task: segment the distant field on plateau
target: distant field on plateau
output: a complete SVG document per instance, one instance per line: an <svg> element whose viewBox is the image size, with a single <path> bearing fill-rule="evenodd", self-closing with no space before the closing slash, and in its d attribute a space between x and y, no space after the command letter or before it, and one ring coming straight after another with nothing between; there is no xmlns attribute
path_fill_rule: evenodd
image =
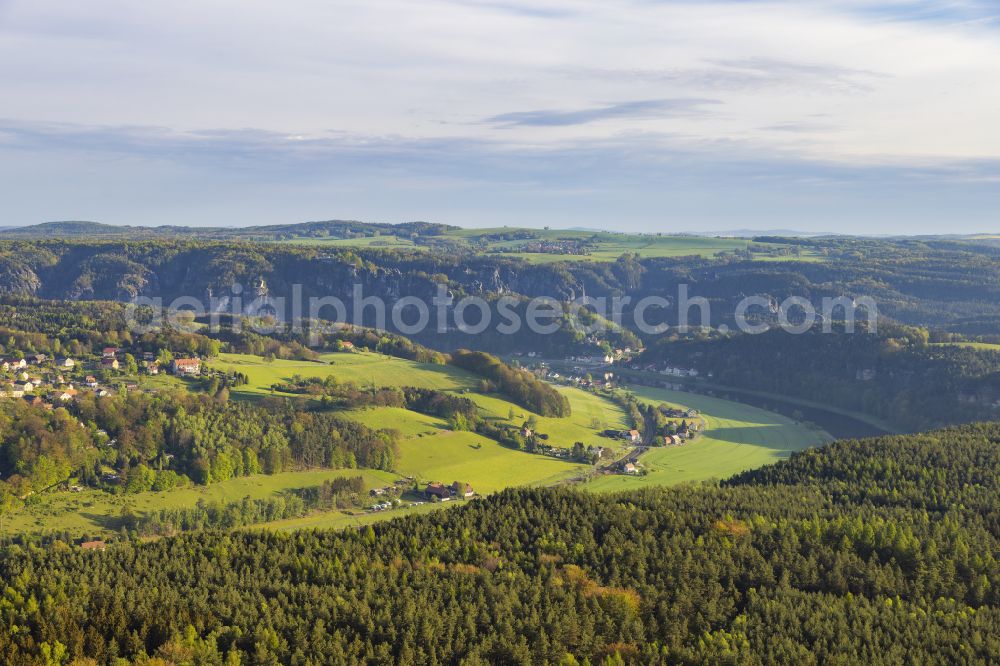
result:
<svg viewBox="0 0 1000 666"><path fill-rule="evenodd" d="M513 228L458 229L435 237L438 240L458 243L478 252L520 258L533 263L549 263L559 261L614 261L623 254L633 253L645 258L678 257L687 256L712 257L721 252L728 253L750 249L765 252L780 249L783 245L753 242L749 239L702 236L635 234L573 230L530 230L532 238L503 240L494 237L525 231ZM380 235L357 238L340 238L306 237L286 239L280 243L346 248L430 250L427 246L419 245L406 236ZM519 249L535 241L555 242L562 241L588 242L594 246L588 254L523 252ZM791 260L814 261L820 258L806 254L800 257L759 255L755 258L763 260Z"/></svg>
<svg viewBox="0 0 1000 666"><path fill-rule="evenodd" d="M1000 344L973 342L952 342L948 343L931 343L935 346L952 346L965 347L979 350L996 351L1000 351Z"/></svg>

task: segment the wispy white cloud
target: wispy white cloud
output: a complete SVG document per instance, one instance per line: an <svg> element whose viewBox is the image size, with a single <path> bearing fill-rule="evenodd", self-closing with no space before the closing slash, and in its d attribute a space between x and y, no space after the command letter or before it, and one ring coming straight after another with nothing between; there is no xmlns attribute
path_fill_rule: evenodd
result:
<svg viewBox="0 0 1000 666"><path fill-rule="evenodd" d="M688 116L695 115L703 116L709 113L707 107L721 103L716 100L692 98L680 98L676 99L638 100L573 110L539 110L510 112L487 118L485 122L501 126L523 126L546 127L579 125L601 121L635 118L654 118Z"/></svg>
<svg viewBox="0 0 1000 666"><path fill-rule="evenodd" d="M173 198L205 199L197 184L271 178L276 192L298 191L298 179L340 192L361 173L398 182L399 191L412 191L429 182L484 192L492 181L499 192L522 184L541 202L540 182L552 192L593 192L591 198L614 200L625 190L605 184L627 171L630 196L655 210L662 177L686 182L707 199L743 191L742 177L759 186L761 172L793 184L796 172L860 191L870 186L850 181L883 169L894 177L880 181L895 197L916 179L939 178L946 184L987 182L1000 155L1000 46L992 1L934 2L915 0L625 0L619 4L588 0L383 0L379 2L303 0L282 8L263 0L192 2L101 0L76 5L47 0L0 0L0 72L6 121L0 129L0 170L14 174L25 159L60 170L68 158L110 174L116 164L127 164L130 183L144 173L199 174ZM23 187L0 202L0 212L28 209ZM51 197L72 191L63 179L44 179ZM685 163L705 177L682 177ZM979 191L968 201L994 201ZM446 195L434 209L448 209Z"/></svg>

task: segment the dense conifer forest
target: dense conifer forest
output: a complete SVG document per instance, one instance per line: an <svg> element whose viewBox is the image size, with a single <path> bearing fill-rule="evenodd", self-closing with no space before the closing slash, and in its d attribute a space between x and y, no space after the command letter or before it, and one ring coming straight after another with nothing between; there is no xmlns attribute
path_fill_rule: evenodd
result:
<svg viewBox="0 0 1000 666"><path fill-rule="evenodd" d="M176 663L708 663L988 663L1000 650L1000 425L983 423L919 435L842 442L721 483L598 496L565 489L513 489L458 508L343 532L204 532L146 542L119 541L96 553L61 543L10 546L0 558L0 574L7 584L0 606L0 659L9 664L165 660Z"/></svg>

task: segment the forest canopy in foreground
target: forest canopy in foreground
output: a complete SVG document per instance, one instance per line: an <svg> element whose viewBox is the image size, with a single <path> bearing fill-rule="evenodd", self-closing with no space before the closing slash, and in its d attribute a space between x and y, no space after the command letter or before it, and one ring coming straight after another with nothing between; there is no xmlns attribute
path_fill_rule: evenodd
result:
<svg viewBox="0 0 1000 666"><path fill-rule="evenodd" d="M844 442L795 455L789 461L715 485L655 489L624 495L596 496L564 489L509 490L460 508L344 532L192 534L145 543L117 543L98 553L62 544L6 548L0 562L0 577L8 583L0 603L0 661L12 664L144 660L153 655L175 663L521 663L801 663L927 663L986 662L1000 650L1000 424L978 424L926 434Z"/></svg>

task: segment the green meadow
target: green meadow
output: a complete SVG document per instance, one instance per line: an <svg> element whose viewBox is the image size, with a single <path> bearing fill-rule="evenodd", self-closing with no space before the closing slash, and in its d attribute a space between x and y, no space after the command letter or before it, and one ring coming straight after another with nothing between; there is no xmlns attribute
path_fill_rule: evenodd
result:
<svg viewBox="0 0 1000 666"><path fill-rule="evenodd" d="M397 249L402 248L413 249L421 247L416 245L408 238L391 235L381 235L375 236L349 239L327 238L313 238L309 237L286 239L276 242L284 244L309 245L326 247L389 248Z"/></svg>
<svg viewBox="0 0 1000 666"><path fill-rule="evenodd" d="M587 445L607 446L610 441L599 434L605 428L623 429L627 427L627 417L623 410L609 399L576 388L560 387L557 389L568 398L571 406L571 416L564 418L554 418L534 415L528 410L506 400L502 396L471 393L465 395L479 406L483 414L489 418L519 426L532 416L537 420L537 432L549 435L548 444L569 449L577 440ZM511 412L514 418L509 419Z"/></svg>
<svg viewBox="0 0 1000 666"><path fill-rule="evenodd" d="M977 342L951 342L947 343L931 343L935 346L952 346L969 348L984 351L1000 351L1000 344L985 343Z"/></svg>
<svg viewBox="0 0 1000 666"><path fill-rule="evenodd" d="M316 486L330 479L359 475L363 477L367 488L385 485L400 477L396 474L375 470L341 469L337 470L312 470L237 478L204 486L193 485L167 491L120 495L89 489L77 493L65 491L48 491L29 499L26 505L6 520L4 526L7 533L67 530L77 534L99 534L117 530L119 526L119 518L126 509L140 515L160 509L194 507L199 501L225 503L238 501L245 497L263 499L295 489Z"/></svg>
<svg viewBox="0 0 1000 666"><path fill-rule="evenodd" d="M371 427L397 429L402 435L397 472L405 476L412 476L420 482L437 481L447 482L460 481L471 483L477 492L484 494L512 486L542 484L563 479L583 471L584 467L561 460L510 449L493 440L471 432L451 431L443 420L401 409L380 407L348 412L349 416Z"/></svg>
<svg viewBox="0 0 1000 666"><path fill-rule="evenodd" d="M532 454L504 447L495 441L472 432L442 432L433 436L407 439L400 444L400 457L397 469L400 473L424 481L441 481L447 483L458 481L470 483L479 494L488 494L511 486L540 485L556 482L583 471L585 466L545 456Z"/></svg>
<svg viewBox="0 0 1000 666"><path fill-rule="evenodd" d="M585 488L595 491L614 491L654 485L666 485L724 477L775 462L789 456L792 452L824 444L832 439L828 434L775 413L739 403L688 393L636 386L634 392L640 401L657 404L664 403L698 409L705 422L705 431L700 437L682 446L653 448L639 458L648 475L631 477L620 475L603 476L587 484Z"/></svg>
<svg viewBox="0 0 1000 666"><path fill-rule="evenodd" d="M370 524L407 516L424 514L441 509L461 506L463 501L451 501L440 503L428 503L416 505L406 505L388 511L357 513L352 514L336 511L317 513L301 517L253 525L248 528L281 531L291 531L305 529L342 529L359 527Z"/></svg>
<svg viewBox="0 0 1000 666"><path fill-rule="evenodd" d="M211 367L222 370L243 372L248 376L249 384L234 389L234 393L256 395L271 394L271 385L287 381L295 375L306 377L334 377L343 382L352 382L362 386L408 386L444 390L470 389L476 384L476 378L468 373L450 366L417 363L373 352L358 351L347 353L331 353L321 355L317 361L287 360L280 359L268 360L253 355L224 353L209 363Z"/></svg>

